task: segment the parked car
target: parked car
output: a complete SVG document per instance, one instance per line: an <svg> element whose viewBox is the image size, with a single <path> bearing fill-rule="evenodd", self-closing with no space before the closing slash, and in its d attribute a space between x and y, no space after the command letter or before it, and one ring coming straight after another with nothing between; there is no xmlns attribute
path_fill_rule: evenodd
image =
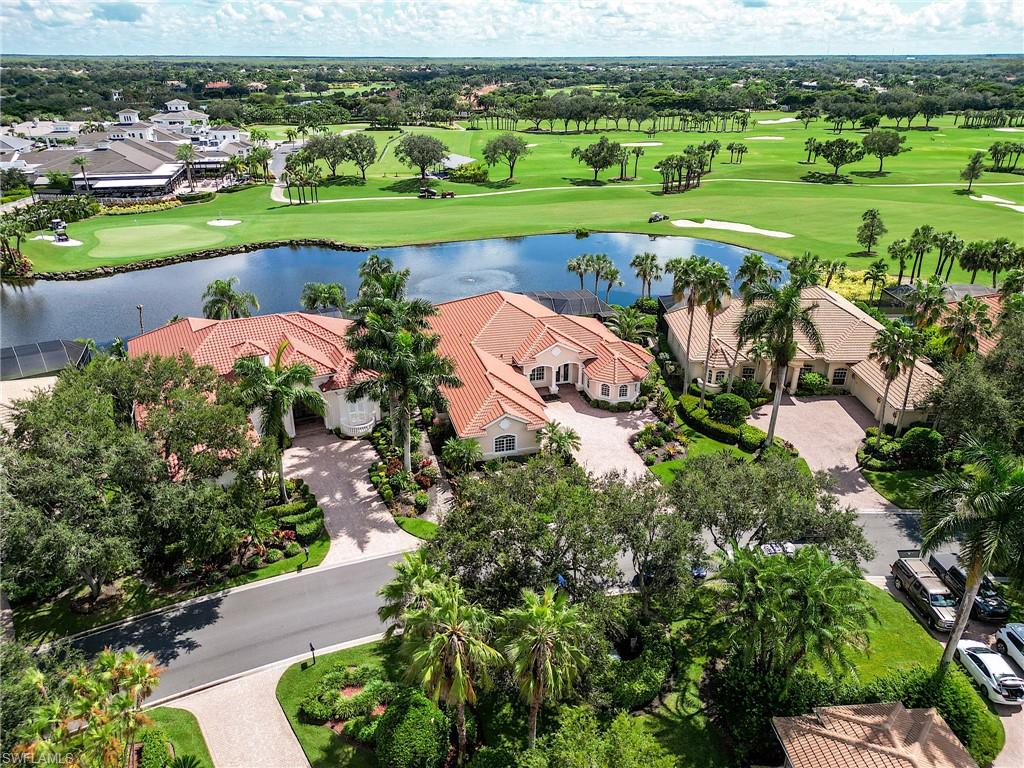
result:
<svg viewBox="0 0 1024 768"><path fill-rule="evenodd" d="M971 640L960 640L954 653L954 659L962 665L967 673L991 701L1001 704L1024 704L1024 679L1018 676L1006 658L997 651L980 642Z"/></svg>
<svg viewBox="0 0 1024 768"><path fill-rule="evenodd" d="M1008 604L999 594L989 577L985 574L971 612L972 618L989 622L1000 622L1009 618L1010 608ZM966 574L959 562L958 555L953 553L936 553L929 557L928 565L950 589L958 599L962 598L966 589Z"/></svg>
<svg viewBox="0 0 1024 768"><path fill-rule="evenodd" d="M669 216L659 212L653 212L648 219L649 223L655 223L667 220L669 219Z"/></svg>
<svg viewBox="0 0 1024 768"><path fill-rule="evenodd" d="M911 606L933 630L940 632L950 632L955 622L957 600L946 585L928 568L924 561L918 558L903 557L892 563L891 570L895 589L906 594Z"/></svg>
<svg viewBox="0 0 1024 768"><path fill-rule="evenodd" d="M1017 664L1020 669L1024 671L1024 623L1011 623L1002 627L996 634L996 647L999 652L1005 654Z"/></svg>
<svg viewBox="0 0 1024 768"><path fill-rule="evenodd" d="M760 545L761 552L767 556L780 555L791 555L795 554L796 548L792 542L784 541L786 542L770 542Z"/></svg>

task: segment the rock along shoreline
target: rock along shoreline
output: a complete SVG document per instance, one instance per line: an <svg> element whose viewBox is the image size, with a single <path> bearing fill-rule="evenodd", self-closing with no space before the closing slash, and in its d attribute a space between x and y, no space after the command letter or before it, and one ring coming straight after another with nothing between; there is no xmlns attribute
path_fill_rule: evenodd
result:
<svg viewBox="0 0 1024 768"><path fill-rule="evenodd" d="M87 280L111 276L117 274L156 268L176 264L281 247L320 247L339 251L362 252L372 250L367 246L348 244L329 239L307 238L263 241L218 248L204 249L186 253L128 263L95 267L90 269L53 272L34 272L22 279L27 280L45 280L54 281Z"/></svg>

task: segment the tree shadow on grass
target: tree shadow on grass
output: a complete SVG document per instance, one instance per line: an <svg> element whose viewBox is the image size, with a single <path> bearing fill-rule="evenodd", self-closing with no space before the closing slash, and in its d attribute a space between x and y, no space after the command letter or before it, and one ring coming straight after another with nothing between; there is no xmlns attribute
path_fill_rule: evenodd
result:
<svg viewBox="0 0 1024 768"><path fill-rule="evenodd" d="M600 180L595 180L591 178L573 177L561 177L566 181L575 186L600 187L606 186L607 182Z"/></svg>
<svg viewBox="0 0 1024 768"><path fill-rule="evenodd" d="M417 177L397 180L382 188L386 191L394 192L402 194L414 193L419 191L421 187L435 187L439 182L435 179L421 179Z"/></svg>
<svg viewBox="0 0 1024 768"><path fill-rule="evenodd" d="M830 185L839 184L851 184L852 180L849 177L842 174L835 175L830 173L816 172L810 172L801 177L804 182L815 183Z"/></svg>
<svg viewBox="0 0 1024 768"><path fill-rule="evenodd" d="M350 175L339 175L341 176L330 177L321 183L321 187L326 188L341 186L365 186L365 182L360 176Z"/></svg>
<svg viewBox="0 0 1024 768"><path fill-rule="evenodd" d="M883 171L852 171L851 175L863 178L881 178L889 176L891 172Z"/></svg>
<svg viewBox="0 0 1024 768"><path fill-rule="evenodd" d="M959 196L976 196L980 194L977 190L969 190L965 188L961 189L957 189L953 191L953 194Z"/></svg>
<svg viewBox="0 0 1024 768"><path fill-rule="evenodd" d="M845 254L846 257L855 258L865 258L878 257L880 252L875 251L871 252L865 251L852 251Z"/></svg>
<svg viewBox="0 0 1024 768"><path fill-rule="evenodd" d="M480 182L474 183L478 186L484 187L488 189L497 190L507 189L516 186L518 183L515 178L506 178L499 180L489 180L485 182Z"/></svg>

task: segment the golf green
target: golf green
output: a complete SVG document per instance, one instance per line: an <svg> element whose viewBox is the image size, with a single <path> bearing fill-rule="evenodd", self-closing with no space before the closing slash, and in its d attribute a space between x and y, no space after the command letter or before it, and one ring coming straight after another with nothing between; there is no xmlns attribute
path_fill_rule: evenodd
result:
<svg viewBox="0 0 1024 768"><path fill-rule="evenodd" d="M118 256L128 250L145 252L153 248L154 244L172 244L176 251L183 251L213 246L225 241L226 237L222 229L215 228L205 223L199 224L157 224L134 225L127 227L119 226L116 217L107 217L103 219L109 226L93 230L97 245L88 252L91 258L102 259Z"/></svg>

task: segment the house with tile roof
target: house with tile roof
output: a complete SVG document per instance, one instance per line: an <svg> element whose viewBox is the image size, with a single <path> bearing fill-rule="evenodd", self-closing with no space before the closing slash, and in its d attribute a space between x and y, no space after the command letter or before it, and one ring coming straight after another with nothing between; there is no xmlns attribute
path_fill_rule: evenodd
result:
<svg viewBox="0 0 1024 768"><path fill-rule="evenodd" d="M186 353L199 364L212 366L221 376L232 377L235 360L247 357L260 357L267 364L271 364L282 344L286 344L283 364L306 363L314 370L313 385L324 396L326 407L323 418L310 413L290 411L283 419L287 433L294 437L297 424L322 421L324 428L353 436L366 434L380 418L379 404L365 397L349 402L346 391L354 382L354 356L345 345L345 335L352 321L332 317L296 312L226 320L213 320L202 318L186 318L137 336L128 342L128 355L135 357L144 355L175 356ZM260 430L259 413L252 413L250 418L255 428Z"/></svg>
<svg viewBox="0 0 1024 768"><path fill-rule="evenodd" d="M573 388L591 399L615 403L635 401L653 358L644 347L620 340L597 319L560 314L521 294L496 291L439 304L430 324L440 337L439 351L454 360L463 386L443 390L449 402L448 416L459 437L478 440L485 458L528 454L538 450L537 431L547 423L543 396L557 395L560 389Z"/></svg>
<svg viewBox="0 0 1024 768"><path fill-rule="evenodd" d="M793 717L774 717L773 725L786 757L785 768L977 768L976 762L935 709L907 709L898 702L816 708L811 714Z"/></svg>
<svg viewBox="0 0 1024 768"><path fill-rule="evenodd" d="M885 423L894 423L902 409L908 374L904 372L892 383L886 403L882 403L886 383L881 367L869 357L871 346L882 325L847 299L821 285L803 288L801 295L802 306L812 307L812 317L822 337L823 351L819 353L802 333L796 332L797 351L781 384L794 393L802 376L810 372L821 374L832 385L857 397L878 420L885 408ZM690 336L690 316L684 301L674 304L664 315L669 345L680 364L689 359L691 375L706 379L712 388L724 386L730 376L757 380L767 388L772 384L773 367L770 361L753 359L749 344L740 346L737 329L744 311L743 302L734 298L716 315L709 335L709 316L702 306L696 307L693 316L693 330ZM924 361L918 361L911 382L911 390L903 423L909 424L927 419L927 396L942 380L941 374ZM710 337L708 370L702 371ZM686 349L689 335L691 348Z"/></svg>

